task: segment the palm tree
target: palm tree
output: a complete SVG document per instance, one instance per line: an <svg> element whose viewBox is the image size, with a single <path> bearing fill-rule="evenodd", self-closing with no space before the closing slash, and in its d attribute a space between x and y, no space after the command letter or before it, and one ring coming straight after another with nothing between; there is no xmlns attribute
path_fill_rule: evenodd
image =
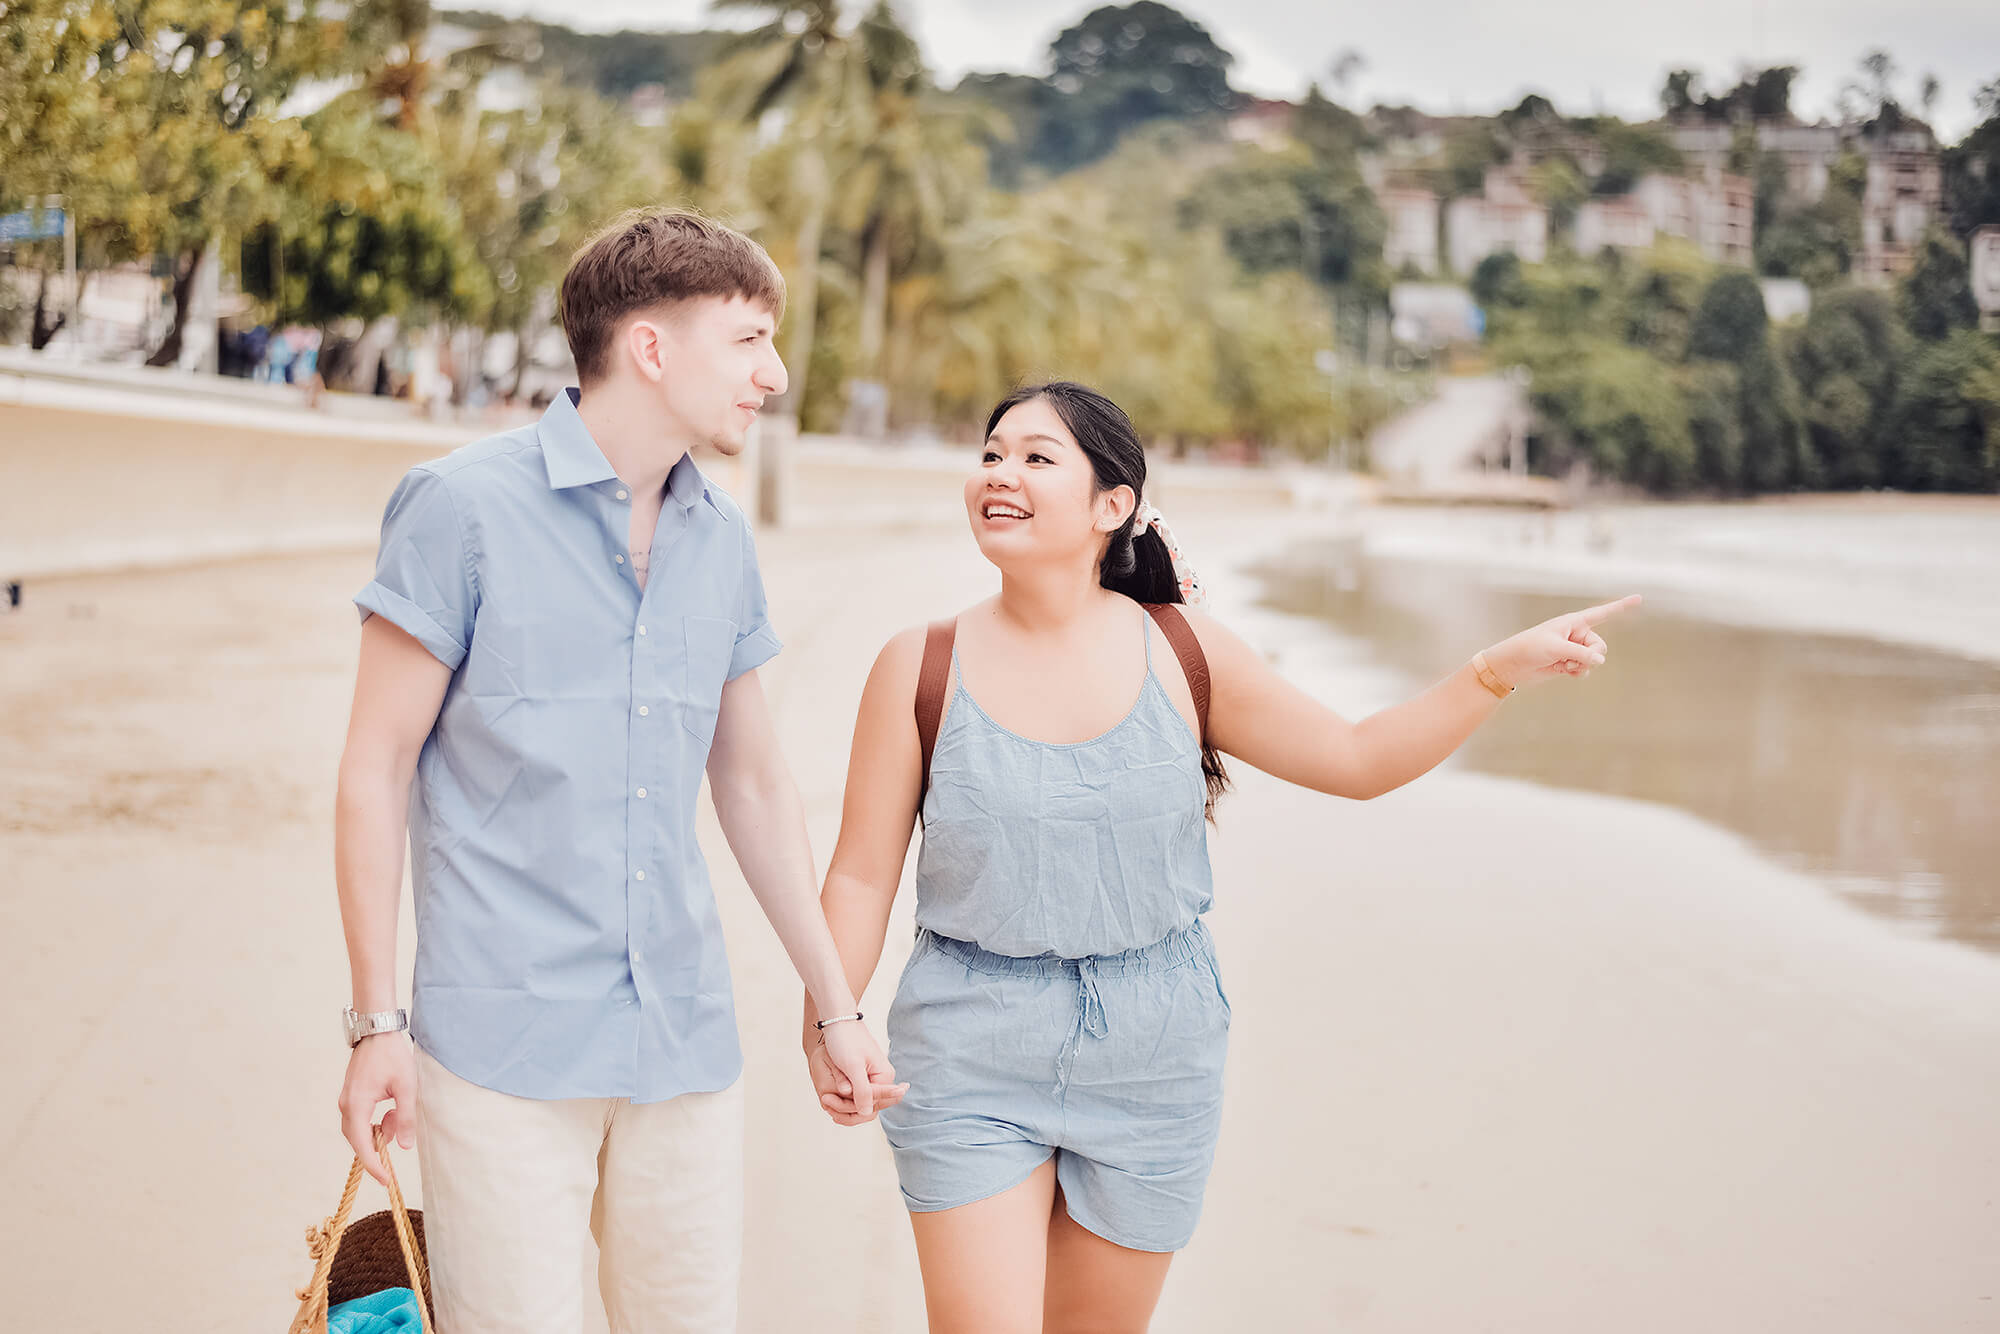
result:
<svg viewBox="0 0 2000 1334"><path fill-rule="evenodd" d="M857 27L873 90L870 120L872 130L838 187L834 215L840 228L855 239L860 258L861 297L856 368L861 379L883 381L882 356L889 318L892 269L908 274L937 260L939 238L976 208L987 176L985 156L974 135L1004 133L998 112L974 104L944 102L932 86L916 42L898 23L886 0L880 0Z"/></svg>
<svg viewBox="0 0 2000 1334"><path fill-rule="evenodd" d="M385 107L395 108L388 119L400 130L417 133L435 130L429 123L436 107L469 99L483 77L502 65L523 66L539 57L539 42L531 25L524 23L502 24L438 59L428 52L435 16L432 0L371 0L353 6L349 24L350 40L373 56L365 81L366 91Z"/></svg>
<svg viewBox="0 0 2000 1334"><path fill-rule="evenodd" d="M768 21L741 38L736 51L713 74L708 88L728 119L755 128L758 136L782 148L786 178L782 206L793 225L787 277L788 328L782 345L790 383L777 408L797 416L804 402L816 321L820 255L832 202L834 176L851 162L857 144L866 138L872 94L865 49L842 23L838 0L714 0L713 9L760 12ZM762 522L776 523L777 449L765 447L759 454L759 509ZM718 190L724 201L737 202L746 196L745 164Z"/></svg>
<svg viewBox="0 0 2000 1334"><path fill-rule="evenodd" d="M1129 322L1135 305L1149 300L1151 294L1133 284L1122 238L1096 218L1068 211L1063 201L994 195L975 214L940 238L937 264L896 284L891 291L895 379L904 394L925 399L934 415L953 420L976 419L1001 391L1020 380L1061 374L1092 375L1104 362L1104 337Z"/></svg>

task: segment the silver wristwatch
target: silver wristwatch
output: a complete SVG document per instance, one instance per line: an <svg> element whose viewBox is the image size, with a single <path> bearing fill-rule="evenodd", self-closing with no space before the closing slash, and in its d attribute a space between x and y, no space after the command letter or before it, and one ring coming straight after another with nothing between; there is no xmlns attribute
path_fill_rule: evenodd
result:
<svg viewBox="0 0 2000 1334"><path fill-rule="evenodd" d="M364 1038L383 1033L405 1031L409 1028L408 1013L404 1009L364 1014L359 1014L350 1007L343 1011L344 1030L349 1047L353 1048Z"/></svg>

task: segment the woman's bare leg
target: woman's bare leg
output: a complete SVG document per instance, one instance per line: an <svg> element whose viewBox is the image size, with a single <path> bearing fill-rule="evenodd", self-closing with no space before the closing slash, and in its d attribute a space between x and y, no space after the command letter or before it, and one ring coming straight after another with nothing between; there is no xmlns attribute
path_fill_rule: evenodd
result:
<svg viewBox="0 0 2000 1334"><path fill-rule="evenodd" d="M1043 1334L1144 1334L1157 1304L1174 1254L1141 1251L1119 1246L1087 1230L1069 1216L1058 1187L1047 1227L1046 1283L1044 1301Z"/></svg>
<svg viewBox="0 0 2000 1334"><path fill-rule="evenodd" d="M1055 1166L1051 1158L1018 1185L990 1198L949 1210L910 1214L922 1273L930 1334L1037 1334L1042 1329L1044 1284L1047 1271L1051 1213L1055 1192Z"/></svg>

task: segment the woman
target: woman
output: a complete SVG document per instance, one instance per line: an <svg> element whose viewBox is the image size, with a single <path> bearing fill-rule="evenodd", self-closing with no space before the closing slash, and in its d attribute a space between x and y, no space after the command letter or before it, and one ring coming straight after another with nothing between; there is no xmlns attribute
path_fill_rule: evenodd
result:
<svg viewBox="0 0 2000 1334"><path fill-rule="evenodd" d="M839 837L822 902L857 996L876 968L915 817L925 830L916 876L918 937L887 1022L893 1062L906 1085L876 1089L868 1116L826 1059L813 1024L804 1029L810 1073L830 1116L851 1126L879 1114L892 1146L916 1238L932 1331L1144 1330L1174 1253L1190 1239L1215 1148L1229 1012L1202 915L1212 900L1205 820L1226 783L1221 754L1327 794L1367 799L1406 784L1448 757L1518 684L1588 672L1606 653L1594 626L1636 598L1556 618L1493 646L1423 695L1354 724L1277 677L1243 641L1183 603L1196 586L1144 496L1145 454L1126 414L1087 387L1061 382L1021 389L996 406L964 498L975 540L1002 575L1001 592L947 622L898 634L878 656L860 706Z"/></svg>

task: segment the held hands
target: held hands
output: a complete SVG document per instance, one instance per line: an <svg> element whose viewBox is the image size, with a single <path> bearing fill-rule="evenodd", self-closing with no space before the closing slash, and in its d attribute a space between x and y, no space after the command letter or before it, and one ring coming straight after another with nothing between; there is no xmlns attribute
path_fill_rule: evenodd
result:
<svg viewBox="0 0 2000 1334"><path fill-rule="evenodd" d="M835 1123L846 1126L865 1124L884 1108L901 1101L909 1085L896 1083L893 1068L870 1032L860 1021L837 1023L817 1033L809 1028L806 1050L809 1073L823 1109Z"/></svg>
<svg viewBox="0 0 2000 1334"><path fill-rule="evenodd" d="M1581 677L1605 661L1608 646L1594 628L1617 613L1639 605L1641 597L1637 594L1575 612L1565 613L1519 633L1484 651L1488 665L1505 685L1517 687L1558 676Z"/></svg>

